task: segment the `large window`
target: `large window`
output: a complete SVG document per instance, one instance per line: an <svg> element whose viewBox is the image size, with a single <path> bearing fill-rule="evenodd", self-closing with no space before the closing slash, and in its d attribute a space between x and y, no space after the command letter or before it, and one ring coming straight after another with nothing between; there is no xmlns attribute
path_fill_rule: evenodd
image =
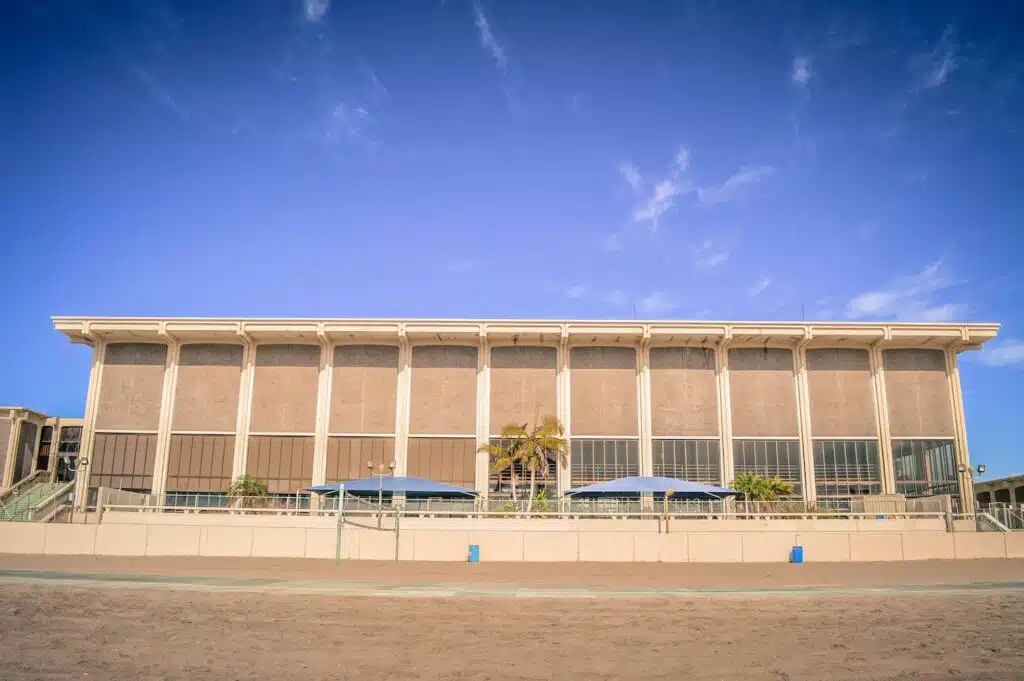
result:
<svg viewBox="0 0 1024 681"><path fill-rule="evenodd" d="M716 439L655 439L652 443L653 475L668 477L717 485L721 482L720 442Z"/></svg>
<svg viewBox="0 0 1024 681"><path fill-rule="evenodd" d="M802 482L799 440L771 440L735 439L734 444L734 474L752 473L771 478L777 477L793 485L795 496L802 496Z"/></svg>
<svg viewBox="0 0 1024 681"><path fill-rule="evenodd" d="M881 474L877 442L873 440L813 440L813 449L815 479L817 496L823 498L848 498L856 495L881 494Z"/></svg>
<svg viewBox="0 0 1024 681"><path fill-rule="evenodd" d="M626 477L639 475L639 462L638 441L634 439L573 439L571 445L571 486L576 487Z"/></svg>
<svg viewBox="0 0 1024 681"><path fill-rule="evenodd" d="M74 467L80 449L82 428L78 426L66 426L59 429L58 448L57 482L67 482L74 479ZM69 458L71 466L69 467Z"/></svg>
<svg viewBox="0 0 1024 681"><path fill-rule="evenodd" d="M954 440L922 440L900 439L892 441L893 458L896 484L896 491L910 497L917 497L942 494L959 495Z"/></svg>

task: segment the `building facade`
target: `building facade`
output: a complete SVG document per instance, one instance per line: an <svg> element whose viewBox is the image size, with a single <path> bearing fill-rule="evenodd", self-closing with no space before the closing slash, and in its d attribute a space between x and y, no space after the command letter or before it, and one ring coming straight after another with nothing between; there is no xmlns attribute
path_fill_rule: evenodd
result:
<svg viewBox="0 0 1024 681"><path fill-rule="evenodd" d="M978 504L982 506L988 506L992 504L1024 505L1024 474L989 480L975 483L975 493Z"/></svg>
<svg viewBox="0 0 1024 681"><path fill-rule="evenodd" d="M51 481L72 479L79 449L84 419L49 416L41 412L16 406L12 407L0 407L0 490L4 490L39 471L47 471Z"/></svg>
<svg viewBox="0 0 1024 681"><path fill-rule="evenodd" d="M503 491L480 447L499 437L503 426L556 417L564 426L571 443L569 460L552 463L552 494L587 483L630 475L662 475L727 485L744 471L781 477L807 502L828 503L864 494L901 493L911 496L950 493L965 501L974 499L957 359L961 351L976 349L997 334L997 324L907 324L534 321L76 318L56 317L55 329L94 349L80 449L83 459L76 498L85 503L87 488L103 486L167 495L222 492L241 474L263 478L272 494L292 494L311 484L366 477L366 464L395 463L395 474L425 477L497 495Z"/></svg>

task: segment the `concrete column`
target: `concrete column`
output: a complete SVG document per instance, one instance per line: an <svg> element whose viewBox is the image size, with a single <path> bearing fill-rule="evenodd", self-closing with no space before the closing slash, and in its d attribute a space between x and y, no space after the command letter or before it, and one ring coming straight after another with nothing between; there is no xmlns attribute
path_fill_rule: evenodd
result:
<svg viewBox="0 0 1024 681"><path fill-rule="evenodd" d="M167 356L165 364L157 436L152 489L151 493L157 504L162 505L166 489L166 485L173 413L173 407L176 389L177 369L181 345L176 339L168 335L165 331L160 331L167 344Z"/></svg>
<svg viewBox="0 0 1024 681"><path fill-rule="evenodd" d="M731 334L727 333L726 337L715 347L717 389L717 402L720 437L722 484L726 487L730 486L735 478L734 469L733 444L731 413L731 398L729 376L728 347L731 343Z"/></svg>
<svg viewBox="0 0 1024 681"><path fill-rule="evenodd" d="M3 469L0 473L0 489L5 489L14 485L14 474L16 466L20 453L18 446L20 442L21 432L22 427L25 421L26 414L23 412L11 410L10 415L11 425L7 449L7 454Z"/></svg>
<svg viewBox="0 0 1024 681"><path fill-rule="evenodd" d="M409 420L411 401L411 360L412 348L403 323L399 331L399 366L396 407L395 446L395 476L406 476L408 469L408 442Z"/></svg>
<svg viewBox="0 0 1024 681"><path fill-rule="evenodd" d="M479 337L478 350L476 416L476 445L477 449L475 473L475 487L478 492L486 496L489 489L489 472L490 464L488 452L480 450L489 443L490 435L489 411L490 393L490 346L487 339L486 329L481 328Z"/></svg>
<svg viewBox="0 0 1024 681"><path fill-rule="evenodd" d="M318 335L320 346L320 359L318 381L317 406L314 439L314 452L312 478L311 483L315 485L325 484L326 480L328 439L330 414L330 408L333 379L333 345L324 332L323 323L318 330ZM315 505L320 497L314 494L311 501Z"/></svg>
<svg viewBox="0 0 1024 681"><path fill-rule="evenodd" d="M239 394L236 421L234 454L232 468L232 479L234 480L244 475L246 471L253 383L256 347L251 337L240 327L237 333L243 344L243 358L239 381Z"/></svg>
<svg viewBox="0 0 1024 681"><path fill-rule="evenodd" d="M653 476L653 459L652 424L650 388L650 331L649 326L645 325L643 338L638 348L637 355L638 411L638 423L640 464L639 468L641 476Z"/></svg>
<svg viewBox="0 0 1024 681"><path fill-rule="evenodd" d="M971 513L974 509L974 486L968 447L962 389L959 376L958 359L959 345L945 349L947 375L950 392L950 400L954 418L956 450L956 462L958 466L958 478L960 489L961 513ZM1013 499L1011 494L1011 504Z"/></svg>
<svg viewBox="0 0 1024 681"><path fill-rule="evenodd" d="M896 488L893 454L888 412L884 365L882 351L882 342L875 342L869 349L869 356L873 385L874 403L877 426L882 488L882 494L896 494Z"/></svg>
<svg viewBox="0 0 1024 681"><path fill-rule="evenodd" d="M563 427L566 439L571 443L570 365L570 348L567 327L563 326L557 350L557 412L559 421ZM558 489L561 494L570 489L571 475L571 453L568 460L558 460Z"/></svg>
<svg viewBox="0 0 1024 681"><path fill-rule="evenodd" d="M798 415L798 433L800 439L803 496L806 503L810 505L816 503L816 477L814 467L812 432L811 425L809 388L806 367L806 348L811 339L809 329L805 338L797 343L794 350L794 366Z"/></svg>
<svg viewBox="0 0 1024 681"><path fill-rule="evenodd" d="M106 342L96 337L91 337L94 349L89 381L79 455L77 461L78 470L75 480L75 506L82 511L87 510L89 480L92 468L92 457L95 442L95 431L105 354ZM88 337L89 332L88 325L83 333ZM82 461L88 462L84 467Z"/></svg>

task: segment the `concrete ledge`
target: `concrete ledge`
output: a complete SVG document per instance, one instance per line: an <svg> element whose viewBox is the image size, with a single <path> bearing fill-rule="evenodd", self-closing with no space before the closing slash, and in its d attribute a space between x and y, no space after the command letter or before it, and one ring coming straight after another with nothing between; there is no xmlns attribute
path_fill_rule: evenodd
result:
<svg viewBox="0 0 1024 681"><path fill-rule="evenodd" d="M431 531L417 530L409 533L402 532L402 539L405 540L407 536L413 550L412 559L419 561L427 561L464 562L468 560L469 542L469 531ZM400 552L402 547L400 542Z"/></svg>
<svg viewBox="0 0 1024 681"><path fill-rule="evenodd" d="M865 532L851 534L849 538L850 560L854 562L887 561L904 561L903 548L903 538L901 533L889 532L870 533Z"/></svg>
<svg viewBox="0 0 1024 681"><path fill-rule="evenodd" d="M65 555L94 555L96 546L96 533L99 526L91 525L63 524L46 524L45 529L45 540L43 553L54 555L58 554Z"/></svg>
<svg viewBox="0 0 1024 681"><path fill-rule="evenodd" d="M583 532L578 534L578 560L582 562L634 562L634 545L633 541L634 533L630 532Z"/></svg>
<svg viewBox="0 0 1024 681"><path fill-rule="evenodd" d="M139 525L108 525L102 524L97 526L95 549L95 555L128 556L145 556L148 539L148 527Z"/></svg>
<svg viewBox="0 0 1024 681"><path fill-rule="evenodd" d="M469 535L469 543L480 546L480 562L519 562L524 560L524 538L522 532L514 531L472 531Z"/></svg>
<svg viewBox="0 0 1024 681"><path fill-rule="evenodd" d="M309 528L305 530L305 558L330 559L334 559L336 555L337 529L319 528Z"/></svg>
<svg viewBox="0 0 1024 681"><path fill-rule="evenodd" d="M548 532L542 531L523 534L524 560L539 562L574 562L579 560L578 532Z"/></svg>
<svg viewBox="0 0 1024 681"><path fill-rule="evenodd" d="M758 533L744 532L742 536L742 562L757 562L761 563L776 562L788 562L792 548L795 544L796 536L795 532L762 532Z"/></svg>
<svg viewBox="0 0 1024 681"><path fill-rule="evenodd" d="M239 528L235 531L241 533L247 531L251 532L252 542L252 553L253 557L301 558L305 556L305 530L280 527L258 527L256 528Z"/></svg>
<svg viewBox="0 0 1024 681"><path fill-rule="evenodd" d="M232 557L248 557L253 555L253 529L242 527L201 527L200 555L207 556Z"/></svg>
<svg viewBox="0 0 1024 681"><path fill-rule="evenodd" d="M796 535L796 544L802 546L804 550L804 561L809 562L849 562L851 558L851 533L804 532Z"/></svg>
<svg viewBox="0 0 1024 681"><path fill-rule="evenodd" d="M0 553L21 554L44 554L45 536L47 526L34 523L6 522L0 522Z"/></svg>
<svg viewBox="0 0 1024 681"><path fill-rule="evenodd" d="M960 559L995 558L1006 558L1006 546L1004 533L982 532L973 532L959 533L953 534L955 558Z"/></svg>
<svg viewBox="0 0 1024 681"><path fill-rule="evenodd" d="M901 534L903 547L903 560L920 560L951 559L955 558L953 535L947 533L929 532L907 532Z"/></svg>
<svg viewBox="0 0 1024 681"><path fill-rule="evenodd" d="M195 556L200 554L200 542L201 528L185 526L150 526L146 550L146 556L185 556L190 555Z"/></svg>
<svg viewBox="0 0 1024 681"><path fill-rule="evenodd" d="M694 532L688 534L688 562L743 562L743 539L741 533L700 533Z"/></svg>
<svg viewBox="0 0 1024 681"><path fill-rule="evenodd" d="M682 532L666 534L635 534L633 554L635 562L650 562L683 563L688 562L688 535Z"/></svg>

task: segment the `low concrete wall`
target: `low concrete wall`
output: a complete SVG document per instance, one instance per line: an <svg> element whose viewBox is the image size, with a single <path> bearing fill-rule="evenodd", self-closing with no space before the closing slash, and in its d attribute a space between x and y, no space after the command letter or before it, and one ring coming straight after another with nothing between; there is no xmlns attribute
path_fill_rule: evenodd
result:
<svg viewBox="0 0 1024 681"><path fill-rule="evenodd" d="M592 523L571 521L501 523L490 520L449 523L421 519L403 522L398 547L400 560L437 561L467 561L469 544L479 544L482 561L620 562L788 562L793 545L803 546L806 562L839 562L989 558L1024 558L1024 533L949 533L931 530L837 531L815 531L780 528L710 530L714 525L700 524L698 529L680 530L674 523L672 534L659 534L655 523L639 527L618 521ZM198 515L182 516L154 514L140 522L140 514L110 512L99 525L0 523L0 553L73 555L286 557L331 559L335 556L337 532L333 518ZM341 556L346 559L394 560L396 536L389 518L380 531L373 521L358 520L344 529Z"/></svg>

